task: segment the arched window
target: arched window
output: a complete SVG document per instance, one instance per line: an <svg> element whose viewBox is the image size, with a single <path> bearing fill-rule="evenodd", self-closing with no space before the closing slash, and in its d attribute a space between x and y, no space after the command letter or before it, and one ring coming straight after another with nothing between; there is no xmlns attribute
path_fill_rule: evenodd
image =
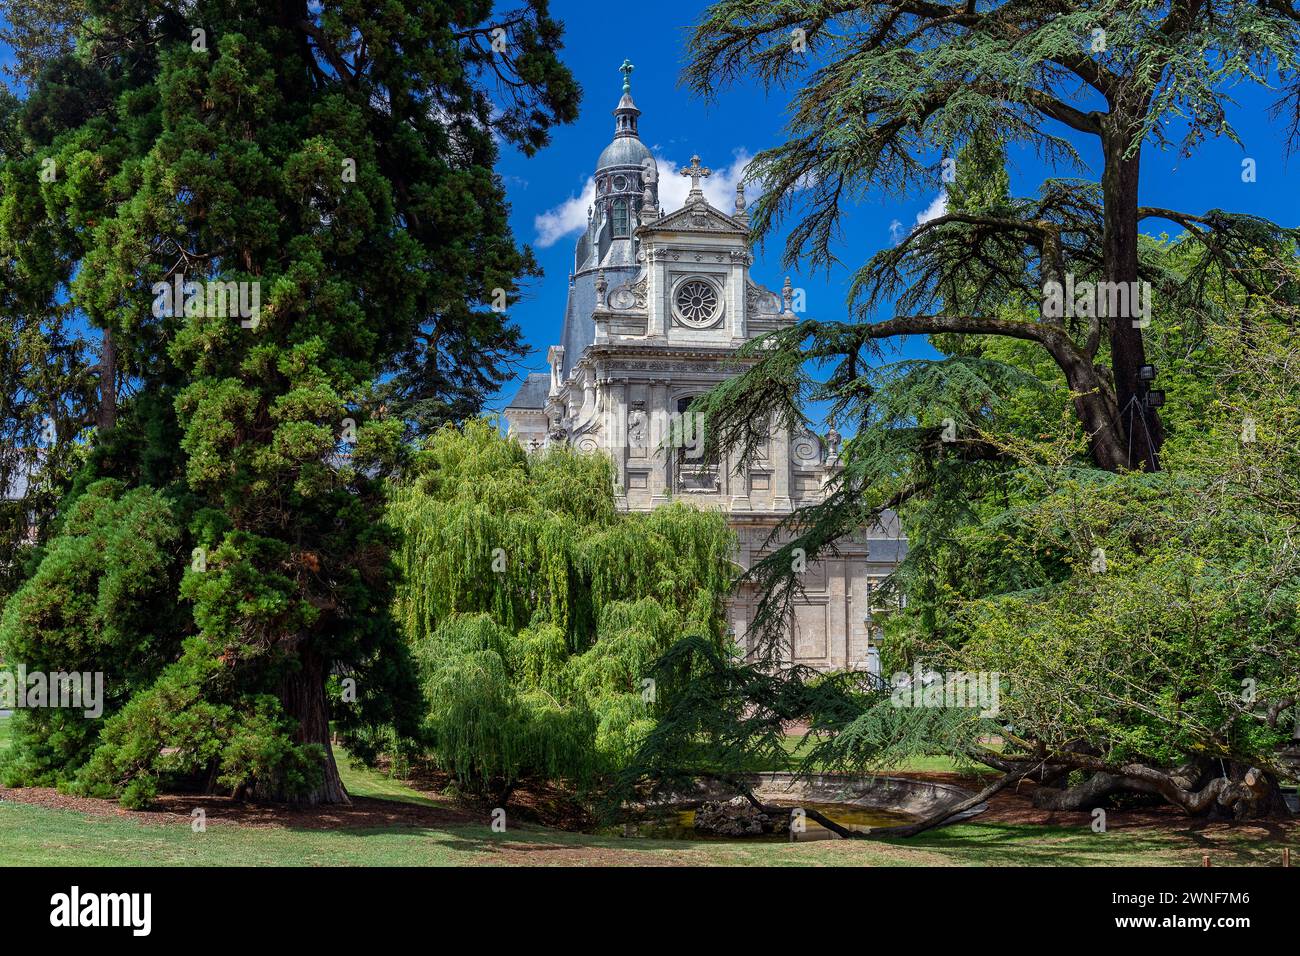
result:
<svg viewBox="0 0 1300 956"><path fill-rule="evenodd" d="M626 199L616 199L613 203L612 211L613 229L614 236L624 236L628 235L628 208Z"/></svg>

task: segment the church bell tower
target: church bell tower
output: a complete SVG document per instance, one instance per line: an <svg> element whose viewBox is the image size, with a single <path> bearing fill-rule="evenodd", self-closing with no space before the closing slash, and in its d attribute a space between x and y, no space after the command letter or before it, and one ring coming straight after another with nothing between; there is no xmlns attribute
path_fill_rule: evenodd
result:
<svg viewBox="0 0 1300 956"><path fill-rule="evenodd" d="M576 248L560 341L548 350L549 374L531 374L505 411L511 434L530 450L561 442L586 452L607 454L615 464L617 501L624 509L643 512L679 499L725 512L739 539L738 565L745 567L778 545L772 532L795 508L821 500L824 486L839 470L839 437L832 432L826 441L806 429L794 433L774 422L754 462L743 464L731 454L715 465L702 459L703 425L689 409L692 400L738 372L736 349L759 335L791 326L796 320L789 278L777 293L753 281L746 194L738 183L725 212L710 203L705 186L714 173L696 156L675 174L691 181L680 209L661 209L659 163L638 136L640 115L631 95L632 63L623 62L623 93L614 112L614 138L595 162L595 198ZM871 667L874 658L868 623L870 578L885 574L904 548L895 523L840 541L837 556L809 566L804 597L791 622L789 659L816 667ZM736 640L748 649L747 626L757 596L742 588L730 604Z"/></svg>

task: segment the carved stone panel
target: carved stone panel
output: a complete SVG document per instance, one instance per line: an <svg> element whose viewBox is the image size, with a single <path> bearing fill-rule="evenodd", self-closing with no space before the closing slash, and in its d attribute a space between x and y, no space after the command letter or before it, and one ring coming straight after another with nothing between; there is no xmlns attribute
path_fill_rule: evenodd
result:
<svg viewBox="0 0 1300 956"><path fill-rule="evenodd" d="M646 281L644 277L637 282L619 286L609 294L609 304L611 308L618 310L636 310L640 311L646 309Z"/></svg>

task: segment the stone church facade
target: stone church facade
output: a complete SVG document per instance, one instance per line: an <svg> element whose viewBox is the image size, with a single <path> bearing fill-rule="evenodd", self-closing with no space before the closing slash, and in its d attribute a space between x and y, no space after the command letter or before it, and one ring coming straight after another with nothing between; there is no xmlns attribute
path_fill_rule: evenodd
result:
<svg viewBox="0 0 1300 956"><path fill-rule="evenodd" d="M738 186L734 208L724 213L707 202L699 182L711 173L696 158L679 174L692 177L692 187L683 208L668 211L659 207L657 162L638 136L639 112L630 95L630 65L625 61L623 95L615 111L615 137L596 162L596 194L586 229L577 242L560 341L548 350L549 373L531 373L505 410L510 435L533 451L558 441L613 457L620 507L643 512L677 499L724 511L739 540L737 564L746 569L771 548L773 528L795 508L818 501L838 466L839 437L832 428L826 437L774 427L754 463L742 468L730 457L710 468L698 454L702 436L688 406L691 400L737 372L730 360L738 347L754 336L795 323L789 279L779 294L753 282L744 193ZM873 587L906 552L895 516L887 515L878 527L863 530L838 543L839 555L809 564L788 637L788 659L817 668L880 670L870 605ZM753 649L748 627L758 596L743 586L730 604L731 628L742 648Z"/></svg>

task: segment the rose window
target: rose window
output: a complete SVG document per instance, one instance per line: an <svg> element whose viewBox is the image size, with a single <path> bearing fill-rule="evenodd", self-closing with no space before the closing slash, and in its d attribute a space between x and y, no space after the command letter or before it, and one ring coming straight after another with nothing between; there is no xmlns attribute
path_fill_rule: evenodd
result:
<svg viewBox="0 0 1300 956"><path fill-rule="evenodd" d="M701 326L710 324L717 316L719 308L719 300L716 292L710 284L699 280L692 280L682 284L678 289L675 298L675 305L680 318L689 324Z"/></svg>

